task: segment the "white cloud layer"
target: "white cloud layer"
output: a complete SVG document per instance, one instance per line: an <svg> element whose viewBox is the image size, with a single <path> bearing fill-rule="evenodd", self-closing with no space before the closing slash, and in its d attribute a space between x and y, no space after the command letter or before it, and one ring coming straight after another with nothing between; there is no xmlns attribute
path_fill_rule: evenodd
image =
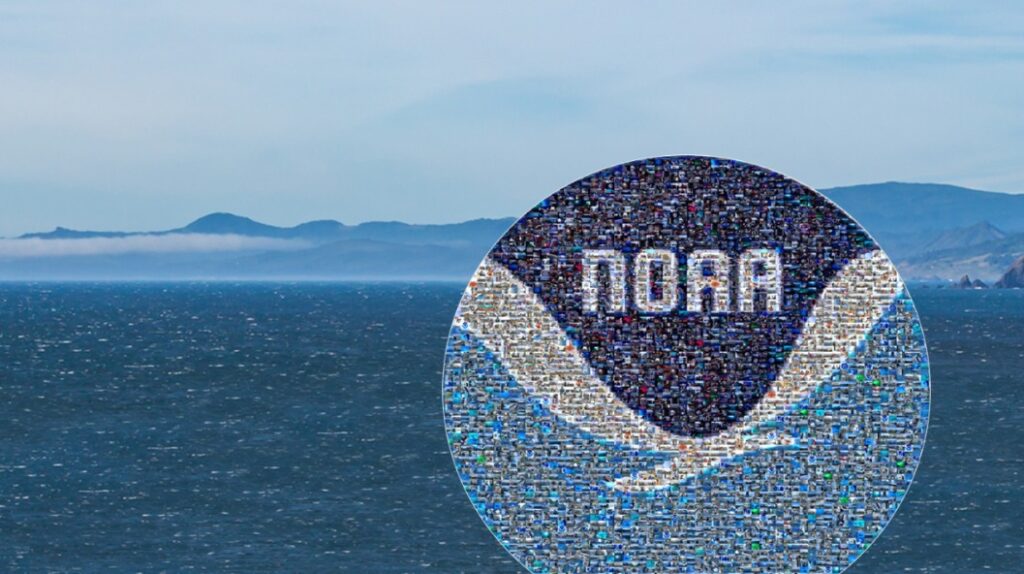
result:
<svg viewBox="0 0 1024 574"><path fill-rule="evenodd" d="M0 239L0 258L29 258L73 256L112 255L134 253L186 253L237 251L275 251L300 249L310 246L307 242L299 240L254 237L230 234L167 234L163 235L140 235L109 238L105 237L70 239L43 239L37 238L15 239Z"/></svg>

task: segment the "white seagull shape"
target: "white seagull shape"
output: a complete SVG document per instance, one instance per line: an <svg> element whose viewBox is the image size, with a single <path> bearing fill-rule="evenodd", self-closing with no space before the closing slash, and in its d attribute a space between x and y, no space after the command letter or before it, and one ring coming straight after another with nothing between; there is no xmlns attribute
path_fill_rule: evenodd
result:
<svg viewBox="0 0 1024 574"><path fill-rule="evenodd" d="M530 395L563 420L601 440L611 441L629 448L671 454L666 462L635 474L615 479L610 485L620 491L643 492L667 487L698 475L740 455L765 449L795 446L792 436L761 427L778 419L816 390L842 363L886 311L904 286L890 260L879 249L862 254L845 265L821 292L791 352L770 389L743 418L727 430L707 438L676 436L638 415L600 379L533 290L502 265L488 257L480 264L463 296L454 321L498 355L505 369Z"/></svg>

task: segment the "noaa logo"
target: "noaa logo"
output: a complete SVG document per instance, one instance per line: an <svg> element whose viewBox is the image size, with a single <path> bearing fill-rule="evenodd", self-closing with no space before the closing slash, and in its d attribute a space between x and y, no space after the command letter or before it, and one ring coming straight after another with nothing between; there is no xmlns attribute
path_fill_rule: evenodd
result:
<svg viewBox="0 0 1024 574"><path fill-rule="evenodd" d="M910 486L923 446L929 407L929 373L923 333L913 304L892 262L854 220L817 192L769 170L730 160L684 156L637 161L593 174L558 191L526 214L501 238L475 272L461 299L448 341L444 374L445 425L455 466L472 503L493 534L516 559L532 572L841 572L883 531Z"/></svg>

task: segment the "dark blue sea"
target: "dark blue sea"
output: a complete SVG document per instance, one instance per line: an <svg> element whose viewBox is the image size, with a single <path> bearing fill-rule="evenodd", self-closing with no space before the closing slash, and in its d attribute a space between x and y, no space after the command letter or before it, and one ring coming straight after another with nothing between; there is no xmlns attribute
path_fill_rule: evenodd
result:
<svg viewBox="0 0 1024 574"><path fill-rule="evenodd" d="M462 287L454 284L230 284L226 283L34 284L0 283L0 572L436 572L520 572L477 517L461 487L448 454L441 415L440 377L446 334ZM923 462L906 501L878 542L848 572L852 574L914 573L1024 573L1024 291L964 291L918 288L912 290L926 329L933 370L933 410Z"/></svg>

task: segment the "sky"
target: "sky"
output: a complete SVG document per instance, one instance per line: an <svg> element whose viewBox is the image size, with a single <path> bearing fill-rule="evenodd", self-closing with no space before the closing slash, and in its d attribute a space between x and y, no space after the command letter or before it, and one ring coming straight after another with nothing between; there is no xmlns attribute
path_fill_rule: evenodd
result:
<svg viewBox="0 0 1024 574"><path fill-rule="evenodd" d="M1019 2L778 1L774 2L392 2L236 1L0 0L0 237L55 228L141 230L175 228L212 211L229 211L281 226L330 217L349 224L378 219L438 224L482 217L518 216L564 185L607 166L645 157L682 154L715 155L759 164L818 188L893 180L948 183L996 191L1024 192L1024 5Z"/></svg>

